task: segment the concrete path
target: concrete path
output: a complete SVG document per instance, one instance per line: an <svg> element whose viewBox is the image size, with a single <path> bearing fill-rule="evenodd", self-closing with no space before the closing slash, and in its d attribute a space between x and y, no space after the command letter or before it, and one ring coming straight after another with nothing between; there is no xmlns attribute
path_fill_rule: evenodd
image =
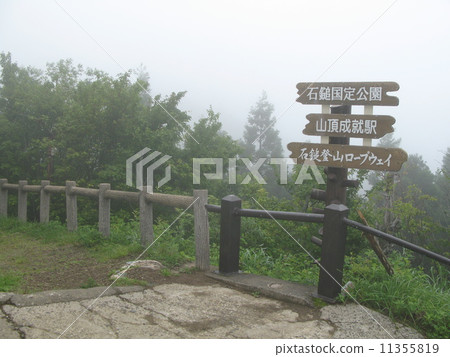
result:
<svg viewBox="0 0 450 357"><path fill-rule="evenodd" d="M56 338L64 332L61 338L309 338L424 338L413 329L392 322L385 316L369 310L370 315L356 304L326 306L320 309L313 306L312 300L304 299L303 303L285 302L267 297L263 297L258 289L250 294L211 280L208 285L196 286L177 283L161 284L145 289L141 287L112 287L91 306L95 299L105 290L101 287L95 288L44 292L28 295L0 293L0 338ZM287 282L259 280L259 284L266 285L271 289L281 288Z"/></svg>

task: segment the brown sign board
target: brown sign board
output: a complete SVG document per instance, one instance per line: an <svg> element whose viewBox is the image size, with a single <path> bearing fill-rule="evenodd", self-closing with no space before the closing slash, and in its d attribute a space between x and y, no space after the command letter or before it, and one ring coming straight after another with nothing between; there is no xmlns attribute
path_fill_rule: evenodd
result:
<svg viewBox="0 0 450 357"><path fill-rule="evenodd" d="M287 147L292 152L290 157L296 159L297 164L303 163L309 159L319 166L364 169L384 171L399 171L402 165L407 159L408 155L404 150L397 148L387 148L329 144L316 144L312 143L290 142Z"/></svg>
<svg viewBox="0 0 450 357"><path fill-rule="evenodd" d="M381 138L386 134L394 131L393 126L392 125L396 122L394 117L386 115L362 115L340 114L308 114L306 117L309 121L302 133L308 135L333 136L338 137L372 138Z"/></svg>
<svg viewBox="0 0 450 357"><path fill-rule="evenodd" d="M396 106L400 103L397 97L387 95L387 92L399 90L399 85L395 82L307 82L297 83L299 97L297 101L303 104L341 105L360 105L383 106Z"/></svg>

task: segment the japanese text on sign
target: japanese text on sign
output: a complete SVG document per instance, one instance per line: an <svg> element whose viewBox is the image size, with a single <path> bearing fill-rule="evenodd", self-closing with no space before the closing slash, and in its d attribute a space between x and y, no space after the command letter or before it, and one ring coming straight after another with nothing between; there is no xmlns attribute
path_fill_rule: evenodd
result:
<svg viewBox="0 0 450 357"><path fill-rule="evenodd" d="M310 101L321 100L332 101L330 100L349 101L382 101L382 86L374 87L362 87L358 88L352 87L343 87L341 86L335 87L324 86L316 87L311 87L307 88L307 93L306 95Z"/></svg>
<svg viewBox="0 0 450 357"><path fill-rule="evenodd" d="M367 161L371 165L385 165L390 168L390 161L393 156L389 153L387 157L379 157L369 150L365 153L363 153L356 155L353 153L344 153L340 154L339 150L332 154L329 149L324 148L320 149L316 148L312 148L308 150L308 148L301 148L300 154L298 157L299 159L304 160L309 159L318 162L327 162L331 161L336 162L357 162L362 165Z"/></svg>
<svg viewBox="0 0 450 357"><path fill-rule="evenodd" d="M377 126L377 120L359 119L347 119L341 120L333 118L326 120L320 117L320 120L316 121L316 128L315 128L318 133L330 133L328 134L336 133L340 134L344 133L355 134L377 134L376 130Z"/></svg>
<svg viewBox="0 0 450 357"><path fill-rule="evenodd" d="M307 135L333 136L371 138L379 138L390 132L393 132L393 125L396 121L393 117L385 115L363 115L341 114L309 114L305 117L310 121L302 132Z"/></svg>
<svg viewBox="0 0 450 357"><path fill-rule="evenodd" d="M298 101L304 104L334 104L386 106L397 106L399 101L397 97L387 95L387 92L399 90L399 85L394 82L314 82L310 83L302 82L297 84L297 87L299 96Z"/></svg>
<svg viewBox="0 0 450 357"><path fill-rule="evenodd" d="M318 144L293 142L288 144L288 149L292 151L290 157L296 159L296 163L300 164L306 160L311 160L320 166L340 167L379 170L398 171L407 159L407 153L401 149L395 148L383 148L375 147L355 146L336 144Z"/></svg>

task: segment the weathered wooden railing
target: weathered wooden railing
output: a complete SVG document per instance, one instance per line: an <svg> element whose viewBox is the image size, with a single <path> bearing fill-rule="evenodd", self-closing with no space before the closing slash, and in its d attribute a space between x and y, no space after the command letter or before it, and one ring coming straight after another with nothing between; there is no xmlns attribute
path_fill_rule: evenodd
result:
<svg viewBox="0 0 450 357"><path fill-rule="evenodd" d="M348 208L341 204L331 204L326 207L323 214L272 211L241 208L241 199L233 195L222 198L221 206L206 204L206 208L209 212L220 213L220 242L219 273L224 274L239 273L240 228L241 224L241 217L248 217L318 223L323 223L323 239L318 242L321 247L321 253L319 279L317 295L325 300L334 301L341 291L345 253L345 246L348 226L367 232L393 243L429 257L443 264L450 265L450 259L431 251L378 230L348 219Z"/></svg>
<svg viewBox="0 0 450 357"><path fill-rule="evenodd" d="M192 208L194 215L194 228L196 252L196 267L201 270L209 270L210 263L208 215L205 207L208 197L207 190L193 190L193 196L187 196L153 193L148 193L145 188L139 192L132 192L112 190L109 183L101 183L98 189L77 187L75 181L66 181L66 186L56 186L50 185L50 181L46 180L41 181L41 185L28 185L27 180L22 180L17 184L8 183L7 179L0 179L0 216L8 216L8 191L18 191L18 220L27 221L27 193L40 193L40 223L49 223L50 211L50 198L52 194L65 194L66 200L66 222L68 231L74 231L78 228L77 209L77 195L99 200L98 230L107 237L110 233L110 200L124 200L135 203L139 206L141 245L145 247L149 245L154 241L153 224L153 203L180 208Z"/></svg>

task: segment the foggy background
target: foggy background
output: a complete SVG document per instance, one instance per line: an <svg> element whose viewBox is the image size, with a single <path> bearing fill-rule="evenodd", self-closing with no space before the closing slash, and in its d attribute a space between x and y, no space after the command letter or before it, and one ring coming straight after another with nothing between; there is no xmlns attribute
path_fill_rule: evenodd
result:
<svg viewBox="0 0 450 357"><path fill-rule="evenodd" d="M320 142L319 137L302 135L307 113L320 113L321 106L296 103L296 83L313 81L394 81L400 84L400 91L390 93L400 98L399 107L374 107L374 114L392 115L396 119L394 136L402 139L400 147L410 154L420 153L433 171L438 168L449 142L449 103L450 25L450 2L446 0L313 1L91 1L46 0L42 1L2 0L0 4L0 51L12 53L12 59L20 65L44 69L46 63L70 58L77 64L102 70L113 75L144 65L149 74L152 95L183 91L187 93L180 106L196 121L205 114L209 106L220 113L224 129L236 139L241 138L250 108L254 105L264 90L275 107L276 125L283 142L284 156L288 157L287 143L294 141ZM352 139L351 144L361 145L363 139ZM355 107L353 113L362 113L362 107Z"/></svg>

